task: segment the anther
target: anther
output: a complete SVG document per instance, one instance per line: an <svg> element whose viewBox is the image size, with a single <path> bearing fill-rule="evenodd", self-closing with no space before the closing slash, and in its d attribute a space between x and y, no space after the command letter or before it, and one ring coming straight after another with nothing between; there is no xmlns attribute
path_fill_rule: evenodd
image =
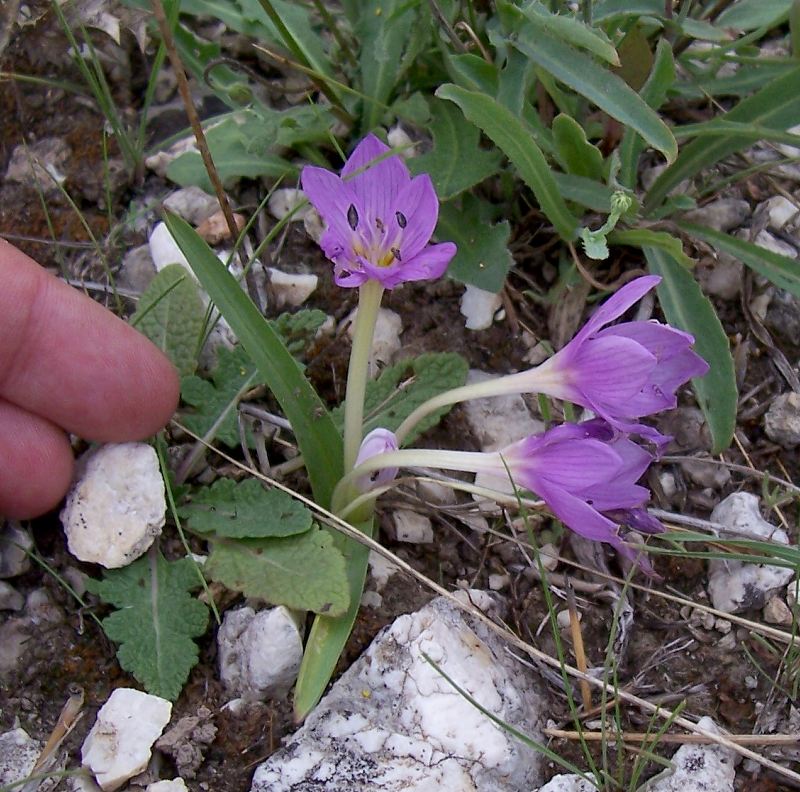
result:
<svg viewBox="0 0 800 792"><path fill-rule="evenodd" d="M404 229L407 225L407 219L403 213L397 210L396 215L396 219L398 224L401 229Z"/></svg>
<svg viewBox="0 0 800 792"><path fill-rule="evenodd" d="M402 262L400 251L397 247L394 247L390 248L391 253L392 253L397 261L401 261Z"/></svg>
<svg viewBox="0 0 800 792"><path fill-rule="evenodd" d="M347 220L352 230L356 230L359 220L358 213L355 206L351 204L348 209L347 214Z"/></svg>
<svg viewBox="0 0 800 792"><path fill-rule="evenodd" d="M383 233L385 229L385 226L381 218L377 217L376 216L375 223L375 224L379 232Z"/></svg>

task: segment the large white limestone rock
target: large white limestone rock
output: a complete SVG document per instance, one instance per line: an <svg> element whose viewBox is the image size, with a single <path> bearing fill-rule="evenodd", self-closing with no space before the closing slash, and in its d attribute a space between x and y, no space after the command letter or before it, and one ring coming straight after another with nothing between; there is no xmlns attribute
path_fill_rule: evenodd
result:
<svg viewBox="0 0 800 792"><path fill-rule="evenodd" d="M0 786L11 785L24 779L30 774L38 758L43 746L40 742L31 738L23 728L17 728L0 735Z"/></svg>
<svg viewBox="0 0 800 792"><path fill-rule="evenodd" d="M117 688L98 712L96 721L86 738L81 749L82 763L93 775L104 792L111 792L119 788L130 778L144 771L150 758L152 746L170 720L172 707L169 701L134 689Z"/></svg>
<svg viewBox="0 0 800 792"><path fill-rule="evenodd" d="M98 563L107 568L117 568L125 566L146 552L163 527L166 513L165 489L155 449L144 443L106 444L83 458L80 473L68 496L61 514L70 552L82 561Z"/></svg>
<svg viewBox="0 0 800 792"><path fill-rule="evenodd" d="M303 653L302 636L295 620L287 608L280 606L256 613L252 608L246 607L226 612L217 636L221 679L229 691L249 701L257 701L286 695L296 681Z"/></svg>
<svg viewBox="0 0 800 792"><path fill-rule="evenodd" d="M510 792L535 788L540 780L540 756L497 725L454 688L445 675L500 720L538 740L541 701L531 674L510 656L501 640L481 623L474 621L446 600L438 598L416 613L402 616L378 635L362 657L340 678L285 747L256 770L251 792L339 792L429 792L433 790L457 790L461 792ZM470 591L460 595L488 612L497 606L495 600L486 592Z"/></svg>

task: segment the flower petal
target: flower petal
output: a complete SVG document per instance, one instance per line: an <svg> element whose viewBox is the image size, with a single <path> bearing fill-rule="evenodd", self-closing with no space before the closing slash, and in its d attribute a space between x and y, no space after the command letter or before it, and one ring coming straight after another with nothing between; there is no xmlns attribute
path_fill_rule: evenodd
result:
<svg viewBox="0 0 800 792"><path fill-rule="evenodd" d="M354 466L357 467L367 460L384 453L398 450L397 438L394 433L389 430L379 427L368 433L364 438L359 449L356 461ZM398 471L397 467L381 469L357 479L356 486L362 494L375 487L387 484L397 476Z"/></svg>
<svg viewBox="0 0 800 792"><path fill-rule="evenodd" d="M402 266L398 266L398 272L402 274L400 279L387 288L389 288L401 282L410 281L436 279L443 275L457 251L456 245L450 242L429 245L410 260L403 260Z"/></svg>
<svg viewBox="0 0 800 792"><path fill-rule="evenodd" d="M425 173L413 178L400 192L396 197L389 220L394 232L401 235L400 250L404 261L416 256L430 240L438 220L439 203L430 177ZM393 239L395 234L391 233L388 238Z"/></svg>
<svg viewBox="0 0 800 792"><path fill-rule="evenodd" d="M346 246L352 238L353 231L348 224L347 218L349 207L354 204L358 210L356 195L351 186L345 183L334 174L322 168L307 165L301 172L301 186L309 200L318 211L330 231Z"/></svg>
<svg viewBox="0 0 800 792"><path fill-rule="evenodd" d="M377 220L387 224L396 197L410 181L410 173L400 157L396 154L386 157L379 162L374 161L391 150L374 135L370 133L360 142L346 162L341 172L342 179L353 191L358 200L356 205L370 229L374 228Z"/></svg>
<svg viewBox="0 0 800 792"><path fill-rule="evenodd" d="M643 276L632 281L621 288L606 301L602 305L592 316L572 340L577 341L585 339L621 315L638 300L657 285L661 280L661 276Z"/></svg>
<svg viewBox="0 0 800 792"><path fill-rule="evenodd" d="M557 487L544 484L536 492L547 504L551 511L572 530L585 538L596 541L608 542L617 547L621 542L618 535L618 525L602 515L593 508L579 498Z"/></svg>

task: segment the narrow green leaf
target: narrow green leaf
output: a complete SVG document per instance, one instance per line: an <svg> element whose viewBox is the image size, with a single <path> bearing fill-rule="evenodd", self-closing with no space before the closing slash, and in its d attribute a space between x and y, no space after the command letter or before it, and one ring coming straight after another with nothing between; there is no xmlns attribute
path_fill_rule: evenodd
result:
<svg viewBox="0 0 800 792"><path fill-rule="evenodd" d="M334 487L342 475L342 441L324 404L303 375L297 363L236 281L208 246L187 223L174 215L166 214L165 222L198 278L239 339L278 401L291 425L305 460L315 498L320 505L327 508Z"/></svg>
<svg viewBox="0 0 800 792"><path fill-rule="evenodd" d="M118 609L102 621L103 627L109 639L119 644L117 655L121 666L138 680L148 692L174 701L179 695L192 667L198 662L198 648L192 639L203 634L207 628L208 612L207 607L188 593L199 585L196 567L188 558L169 563L158 551L152 550L148 554L124 568L106 571L103 580L88 580L87 588Z"/></svg>
<svg viewBox="0 0 800 792"><path fill-rule="evenodd" d="M735 238L727 234L708 227L678 221L678 227L692 237L708 243L719 252L726 253L736 258L756 272L765 277L777 286L790 292L800 298L800 267L798 261L773 252L745 240Z"/></svg>
<svg viewBox="0 0 800 792"><path fill-rule="evenodd" d="M723 28L731 28L744 31L773 27L785 21L788 16L791 5L791 0L742 0L738 0L723 11L716 21L717 26Z"/></svg>
<svg viewBox="0 0 800 792"><path fill-rule="evenodd" d="M563 198L576 203L593 211L608 214L611 210L611 198L614 191L605 184L578 176L556 172L553 175L559 190Z"/></svg>
<svg viewBox="0 0 800 792"><path fill-rule="evenodd" d="M603 157L600 151L587 140L585 131L574 119L562 113L553 120L552 130L557 155L563 167L568 173L601 182L603 174Z"/></svg>
<svg viewBox="0 0 800 792"><path fill-rule="evenodd" d="M222 478L205 488L194 493L190 502L179 509L181 517L187 520L191 530L231 538L274 538L292 536L309 530L312 525L312 514L305 506L283 491L276 489L267 489L257 479L246 479L240 482Z"/></svg>
<svg viewBox="0 0 800 792"><path fill-rule="evenodd" d="M698 403L705 414L713 440L713 454L721 453L729 446L735 429L738 396L733 362L726 334L709 300L703 294L692 274L662 249L645 246L644 251L651 272L662 276L663 280L657 288L660 304L669 323L694 335L696 352L710 364L710 370L706 376L692 381Z"/></svg>
<svg viewBox="0 0 800 792"><path fill-rule="evenodd" d="M473 91L478 91L493 96L497 95L499 83L499 70L495 64L487 62L484 58L470 53L455 55L447 53L445 62L452 80L463 88Z"/></svg>
<svg viewBox="0 0 800 792"><path fill-rule="evenodd" d="M491 97L450 84L445 84L436 91L436 96L455 102L469 120L483 130L508 157L516 168L520 176L534 193L543 211L563 239L568 241L575 238L578 222L569 210L559 192L555 181L543 154L522 122L505 107Z"/></svg>
<svg viewBox="0 0 800 792"><path fill-rule="evenodd" d="M800 135L790 132L754 124L724 120L713 119L709 121L697 124L685 125L675 130L677 140L694 137L729 137L733 135L745 137L753 141L763 140L800 147Z"/></svg>
<svg viewBox="0 0 800 792"><path fill-rule="evenodd" d="M502 157L498 151L481 149L479 145L480 131L475 125L466 120L458 108L450 102L436 99L431 101L433 117L430 126L434 146L431 152L410 159L407 164L413 174L428 173L433 182L440 201L447 201L497 172L501 165Z"/></svg>
<svg viewBox="0 0 800 792"><path fill-rule="evenodd" d="M369 552L365 546L339 535L337 545L345 558L350 603L345 613L338 617L319 615L315 618L307 640L294 694L294 713L296 721L302 721L317 703L323 694L333 674L340 657L349 638L359 610L367 572ZM366 521L351 523L369 538L373 537L375 528L372 518Z"/></svg>
<svg viewBox="0 0 800 792"><path fill-rule="evenodd" d="M511 230L508 220L492 223L493 207L471 194L464 194L460 208L451 202L441 206L437 227L437 236L456 242L458 252L446 271L449 277L491 292L499 292L513 263L513 258L508 249Z"/></svg>
<svg viewBox="0 0 800 792"><path fill-rule="evenodd" d="M171 264L159 272L141 296L135 312L129 323L138 329L169 357L181 376L191 375L196 367L199 341L204 325L204 311L197 286L190 274L181 264Z"/></svg>
<svg viewBox="0 0 800 792"><path fill-rule="evenodd" d="M679 238L665 232L646 229L632 228L634 229L618 229L608 234L608 240L611 244L620 245L625 245L642 248L646 247L659 248L667 253L682 266L690 271L694 268L695 262L684 252L682 242Z"/></svg>
<svg viewBox="0 0 800 792"><path fill-rule="evenodd" d="M349 600L348 584L344 558L336 548L331 532L313 528L300 534L283 538L229 540L211 538L212 551L203 568L207 575L229 588L274 604L282 604L291 608L336 616L346 612ZM356 596L355 601L357 608L361 597Z"/></svg>
<svg viewBox="0 0 800 792"><path fill-rule="evenodd" d="M521 27L516 37L510 38L508 43L524 53L539 66L549 72L552 76L592 102L607 114L638 132L647 142L663 154L670 163L677 156L677 144L669 129L655 112L620 78L586 54L555 38L546 32L526 25Z"/></svg>
<svg viewBox="0 0 800 792"><path fill-rule="evenodd" d="M743 100L720 120L753 124L783 130L795 125L800 117L800 67L796 67L789 73L770 82L755 94ZM646 213L656 208L676 185L684 180L693 178L697 173L706 170L721 159L751 144L751 137L731 135L712 140L698 139L684 147L675 162L658 177L647 193L644 208Z"/></svg>

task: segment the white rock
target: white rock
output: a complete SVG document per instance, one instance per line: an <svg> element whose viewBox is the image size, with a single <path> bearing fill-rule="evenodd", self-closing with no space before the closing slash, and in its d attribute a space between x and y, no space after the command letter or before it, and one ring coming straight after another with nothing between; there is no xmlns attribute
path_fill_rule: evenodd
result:
<svg viewBox="0 0 800 792"><path fill-rule="evenodd" d="M417 496L426 503L436 506L445 506L454 505L458 499L456 493L452 488L438 482L429 480L428 481L418 480L415 485Z"/></svg>
<svg viewBox="0 0 800 792"><path fill-rule="evenodd" d="M314 242L319 243L325 230L325 225L319 213L311 206L303 219L304 229L308 235Z"/></svg>
<svg viewBox="0 0 800 792"><path fill-rule="evenodd" d="M370 590L365 590L362 594L360 602L362 607L371 608L377 610L382 606L383 598L381 594L376 591Z"/></svg>
<svg viewBox="0 0 800 792"><path fill-rule="evenodd" d="M800 148L786 143L776 144L776 148L788 158L795 158L800 156ZM800 125L797 125L786 130L791 134L800 135Z"/></svg>
<svg viewBox="0 0 800 792"><path fill-rule="evenodd" d="M797 221L799 209L796 204L782 195L777 195L766 201L766 210L768 213L770 228L780 231L788 224L792 224Z"/></svg>
<svg viewBox="0 0 800 792"><path fill-rule="evenodd" d="M144 443L106 444L81 460L81 471L69 494L60 516L66 532L70 552L82 561L98 563L107 568L117 568L127 565L147 551L164 526L166 511L165 489L155 449Z"/></svg>
<svg viewBox="0 0 800 792"><path fill-rule="evenodd" d="M679 464L693 482L702 488L721 489L730 481L731 475L729 469L722 464L718 464L706 454L702 454L696 459L686 459ZM701 461L705 458L709 461Z"/></svg>
<svg viewBox="0 0 800 792"><path fill-rule="evenodd" d="M374 551L370 551L368 561L370 576L375 584L375 590L378 592L382 591L385 586L393 575L399 571L398 567L390 560L384 556Z"/></svg>
<svg viewBox="0 0 800 792"><path fill-rule="evenodd" d="M704 291L710 295L719 297L726 300L734 299L740 292L743 279L744 265L740 260L721 252L716 259L707 258L702 260L700 265L696 269L697 278Z"/></svg>
<svg viewBox="0 0 800 792"><path fill-rule="evenodd" d="M400 542L419 544L425 544L434 542L434 535L431 521L427 516L411 510L403 509L397 509L392 515L395 531L395 539Z"/></svg>
<svg viewBox="0 0 800 792"><path fill-rule="evenodd" d="M380 633L365 653L336 683L287 744L257 769L250 792L282 792L312 788L321 792L397 792L430 792L434 790L512 792L535 787L540 778L541 756L496 725L463 697L423 655L427 655L438 667L496 717L537 740L542 704L530 673L509 656L502 641L480 623L474 623L447 601L438 598L417 613L402 616ZM495 604L485 592L471 591L461 595L486 610Z"/></svg>
<svg viewBox="0 0 800 792"><path fill-rule="evenodd" d="M17 611L22 610L25 604L25 600L23 596L6 581L0 581L0 610L8 610Z"/></svg>
<svg viewBox="0 0 800 792"><path fill-rule="evenodd" d="M12 578L29 571L31 564L28 553L33 547L33 540L29 531L16 522L10 521L5 523L0 531L0 579Z"/></svg>
<svg viewBox="0 0 800 792"><path fill-rule="evenodd" d="M286 306L297 307L303 304L317 288L318 278L315 274L299 273L287 273L275 268L269 267L267 271L269 278L269 290L275 304L275 308L279 310Z"/></svg>
<svg viewBox="0 0 800 792"><path fill-rule="evenodd" d="M510 575L506 574L493 573L488 576L488 585L490 590L495 591L500 591L508 586L510 582Z"/></svg>
<svg viewBox="0 0 800 792"><path fill-rule="evenodd" d="M794 572L787 568L763 564L747 564L733 560L712 560L709 565L709 579L708 590L714 608L727 613L735 613L763 606L771 593L784 586L792 579ZM741 492L728 496L713 509L710 520L723 525L729 530L721 532L724 536L762 540L771 540L788 546L788 536L782 529L772 525L761 517L758 498L752 494Z"/></svg>
<svg viewBox="0 0 800 792"><path fill-rule="evenodd" d="M25 605L26 614L33 625L52 624L57 624L63 622L65 617L63 609L58 605L52 601L48 592L45 588L37 588L30 592L27 597Z"/></svg>
<svg viewBox="0 0 800 792"><path fill-rule="evenodd" d="M389 129L387 136L387 141L390 147L398 149L401 157L408 159L414 157L416 153L413 141L406 132L399 124Z"/></svg>
<svg viewBox="0 0 800 792"><path fill-rule="evenodd" d="M185 782L182 778L176 778L171 780L163 780L150 784L146 787L145 792L189 792Z"/></svg>
<svg viewBox="0 0 800 792"><path fill-rule="evenodd" d="M800 599L800 578L796 578L789 583L786 588L786 601L790 607L795 607Z"/></svg>
<svg viewBox="0 0 800 792"><path fill-rule="evenodd" d="M4 786L13 784L27 777L31 772L43 747L42 743L31 738L23 728L17 728L0 735L0 785Z"/></svg>
<svg viewBox="0 0 800 792"><path fill-rule="evenodd" d="M151 756L151 747L170 720L172 707L171 703L159 697L128 688L117 688L98 712L96 721L83 743L81 751L83 766L90 770L104 792L110 792L122 786L127 780L145 769Z"/></svg>
<svg viewBox="0 0 800 792"><path fill-rule="evenodd" d="M468 284L461 298L460 305L460 312L465 318L465 328L472 330L481 330L489 328L492 324L496 314L502 305L502 297L498 294L487 291Z"/></svg>
<svg viewBox="0 0 800 792"><path fill-rule="evenodd" d="M153 229L148 240L152 261L158 273L167 266L174 263L181 264L195 278L189 263L165 223L160 222Z"/></svg>
<svg viewBox="0 0 800 792"><path fill-rule="evenodd" d="M751 210L748 202L740 199L722 198L687 213L685 217L690 222L705 225L720 231L728 231L741 226L744 221L750 216Z"/></svg>
<svg viewBox="0 0 800 792"><path fill-rule="evenodd" d="M123 258L116 282L118 286L140 294L144 291L156 275L157 271L151 255L149 243L129 249Z"/></svg>
<svg viewBox="0 0 800 792"><path fill-rule="evenodd" d="M228 611L225 615L217 637L219 651L220 677L228 691L248 701L257 701L285 696L294 684L302 657L302 636L295 620L287 608L281 606L256 613L250 606Z"/></svg>
<svg viewBox="0 0 800 792"><path fill-rule="evenodd" d="M683 744L672 758L674 770L670 769L650 780L646 786L647 792L732 792L734 787L734 756L733 752L721 746L708 744ZM716 734L721 734L712 718L704 717L697 722L700 727Z"/></svg>
<svg viewBox="0 0 800 792"><path fill-rule="evenodd" d="M389 309L380 308L377 317L368 366L369 376L374 379L382 369L393 362L394 357L401 348L400 335L403 329L401 316ZM352 340L354 332L356 314L358 309L354 309L344 321L347 328L347 334Z"/></svg>
<svg viewBox="0 0 800 792"><path fill-rule="evenodd" d="M463 407L466 419L473 433L480 444L482 451L496 451L531 434L535 434L544 431L544 424L532 417L523 398L519 395L511 395L470 400L464 403ZM496 376L472 369L468 374L467 384L482 382Z"/></svg>
<svg viewBox="0 0 800 792"><path fill-rule="evenodd" d="M538 792L594 792L597 788L595 785L585 780L580 776L576 774L559 774L550 779L547 783L539 788Z"/></svg>
<svg viewBox="0 0 800 792"><path fill-rule="evenodd" d="M754 239L755 244L767 250L792 259L797 258L797 250L790 244L774 236L766 230L761 230Z"/></svg>
<svg viewBox="0 0 800 792"><path fill-rule="evenodd" d="M6 182L15 182L37 187L47 194L58 194L61 186L66 179L65 171L67 163L73 154L69 146L62 138L48 137L33 143L17 145L12 151L5 177Z"/></svg>
<svg viewBox="0 0 800 792"><path fill-rule="evenodd" d="M790 449L800 445L800 394L793 392L788 392L780 395L773 401L764 417L764 426L766 434L774 441L786 448Z"/></svg>
<svg viewBox="0 0 800 792"><path fill-rule="evenodd" d="M67 786L70 792L102 792L101 788L92 779L87 776L81 775L76 775L67 777Z"/></svg>
<svg viewBox="0 0 800 792"><path fill-rule="evenodd" d="M778 596L772 596L766 604L763 611L763 618L768 623L788 626L792 624L793 620L793 615L788 605Z"/></svg>
<svg viewBox="0 0 800 792"><path fill-rule="evenodd" d="M544 569L548 571L553 571L559 566L559 554L558 549L551 543L546 543L539 548L539 552L541 563Z"/></svg>
<svg viewBox="0 0 800 792"><path fill-rule="evenodd" d="M29 620L21 618L8 618L0 622L0 677L16 672L26 652L26 645L31 638L32 626Z"/></svg>
<svg viewBox="0 0 800 792"><path fill-rule="evenodd" d="M190 186L173 191L163 202L164 207L185 220L193 226L197 226L220 209L218 199L196 186Z"/></svg>
<svg viewBox="0 0 800 792"><path fill-rule="evenodd" d="M169 165L173 161L186 152L195 152L200 153L197 149L195 139L192 134L187 137L177 141L168 149L150 156L145 159L145 166L163 178L166 178L166 172ZM204 130L208 133L209 127Z"/></svg>
<svg viewBox="0 0 800 792"><path fill-rule="evenodd" d="M290 222L304 221L309 212L311 207L304 192L300 189L294 188L280 188L273 191L268 200L267 206L269 211L277 220L281 220L291 213Z"/></svg>

